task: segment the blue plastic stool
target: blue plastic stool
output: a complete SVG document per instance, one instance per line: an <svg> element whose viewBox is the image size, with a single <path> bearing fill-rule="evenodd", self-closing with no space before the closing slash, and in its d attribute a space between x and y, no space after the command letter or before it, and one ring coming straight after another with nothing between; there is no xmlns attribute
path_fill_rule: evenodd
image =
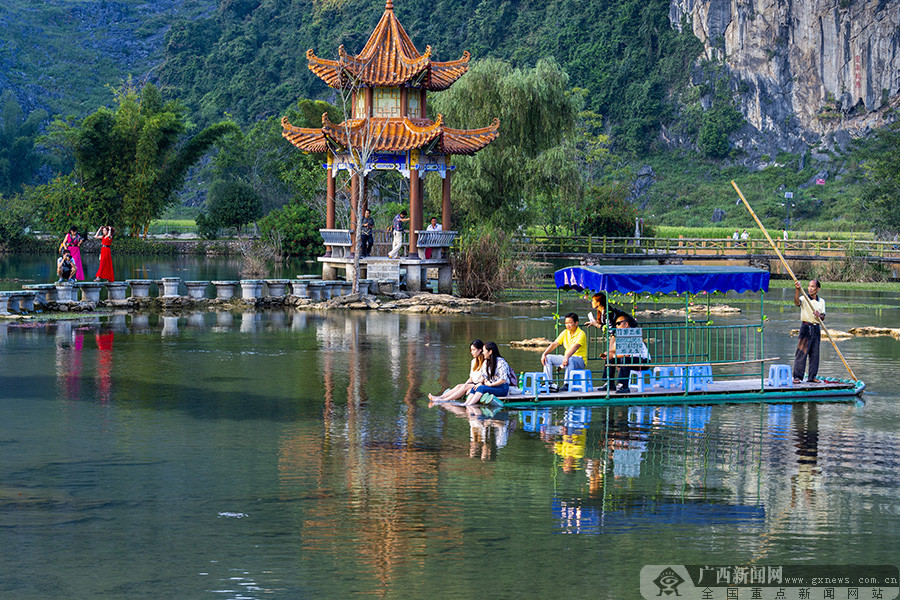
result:
<svg viewBox="0 0 900 600"><path fill-rule="evenodd" d="M713 379L712 376L711 365L705 364L706 365L699 364L688 366L687 379L687 391L707 391L708 387L708 383L712 383Z"/></svg>
<svg viewBox="0 0 900 600"><path fill-rule="evenodd" d="M672 387L681 389L684 372L682 367L668 366L662 366L660 367L655 367L653 371L653 381L662 388L669 389Z"/></svg>
<svg viewBox="0 0 900 600"><path fill-rule="evenodd" d="M569 391L578 391L585 392L593 390L592 379L592 374L590 370L571 370L566 381L569 387Z"/></svg>
<svg viewBox="0 0 900 600"><path fill-rule="evenodd" d="M546 376L543 372L527 372L523 374L523 383L522 385L523 393L529 393L537 397L540 392L549 393L549 382Z"/></svg>
<svg viewBox="0 0 900 600"><path fill-rule="evenodd" d="M770 366L769 375L769 380L771 386L778 387L793 387L793 380L792 369L790 365L780 364L774 364Z"/></svg>
<svg viewBox="0 0 900 600"><path fill-rule="evenodd" d="M643 393L647 388L647 391L652 391L653 384L652 377L652 372L648 369L644 370L632 370L629 375L629 387L636 387L639 393Z"/></svg>

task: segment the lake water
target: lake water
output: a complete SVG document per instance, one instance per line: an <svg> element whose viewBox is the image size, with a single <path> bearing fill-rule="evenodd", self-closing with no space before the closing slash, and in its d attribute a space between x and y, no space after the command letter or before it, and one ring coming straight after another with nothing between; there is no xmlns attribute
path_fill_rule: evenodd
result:
<svg viewBox="0 0 900 600"><path fill-rule="evenodd" d="M124 598L257 599L270 598L639 598L638 573L645 564L821 565L898 563L900 552L900 398L896 383L899 341L888 337L840 341L844 355L868 387L862 402L785 405L616 408L471 417L428 406L424 396L466 378L471 339L496 340L517 371L537 369L538 353L504 347L508 341L552 334L551 310L501 306L462 316L405 315L367 312L214 312L175 316L121 314L88 320L34 325L0 321L0 599ZM834 329L866 325L897 326L896 294L824 293ZM795 310L785 306L767 306L767 355L790 357L797 341L785 332L798 326ZM825 341L820 374L845 377L846 371ZM756 305L745 305L747 315L721 319L736 322L759 315ZM775 289L767 297L786 300L793 292ZM582 300L565 307L587 312Z"/></svg>

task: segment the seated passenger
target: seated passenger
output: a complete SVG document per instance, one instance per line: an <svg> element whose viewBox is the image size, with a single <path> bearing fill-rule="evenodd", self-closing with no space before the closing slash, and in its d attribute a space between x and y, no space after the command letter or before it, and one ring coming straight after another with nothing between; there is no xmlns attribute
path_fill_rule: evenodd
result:
<svg viewBox="0 0 900 600"><path fill-rule="evenodd" d="M638 356L633 356L620 354L616 354L615 343L615 337L610 343L610 357L615 357L615 364L621 365L618 368L618 384L615 390L616 394L626 394L630 392L629 385L629 380L631 371L640 371L647 368L641 365L650 362L650 355L646 343L641 340L641 354ZM617 319L615 324L617 329L632 328L637 327L637 322L624 316ZM609 382L616 381L611 371Z"/></svg>
<svg viewBox="0 0 900 600"><path fill-rule="evenodd" d="M607 299L604 293L600 292L593 295L591 301L592 307L592 311L588 313L588 321L585 326L592 326L602 329L603 325L608 322L610 327L614 327L615 323L619 316L625 316L630 319L632 318L629 314L622 310L611 305L607 308Z"/></svg>
<svg viewBox="0 0 900 600"><path fill-rule="evenodd" d="M470 391L465 403L467 405L474 405L480 403L483 394L489 393L499 398L507 396L517 383L514 372L505 359L503 359L495 342L489 342L484 345L483 351L484 357L481 373L483 377L483 382Z"/></svg>
<svg viewBox="0 0 900 600"><path fill-rule="evenodd" d="M578 327L578 316L574 313L570 313L565 316L565 329L544 351L541 356L541 362L544 367L544 373L550 382L550 391L555 392L559 390L555 383L555 367L565 368L565 379L567 380L572 370L586 370L587 354L587 337L583 330ZM561 344L565 350L565 355L551 354Z"/></svg>
<svg viewBox="0 0 900 600"><path fill-rule="evenodd" d="M470 346L470 351L473 358L470 365L470 373L468 379L464 382L446 390L441 394L437 396L428 393L428 397L431 402L442 402L459 400L475 387L483 381L483 377L481 373L482 366L484 362L484 356L483 352L484 344L480 339L475 339Z"/></svg>

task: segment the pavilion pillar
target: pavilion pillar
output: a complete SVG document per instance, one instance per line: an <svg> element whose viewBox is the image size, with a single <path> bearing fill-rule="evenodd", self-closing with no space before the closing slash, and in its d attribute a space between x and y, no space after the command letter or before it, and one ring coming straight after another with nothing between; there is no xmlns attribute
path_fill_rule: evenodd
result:
<svg viewBox="0 0 900 600"><path fill-rule="evenodd" d="M409 88L405 87L401 87L400 94L401 92L400 101L401 105L400 112L401 116L405 117L408 116L409 96L408 92Z"/></svg>
<svg viewBox="0 0 900 600"><path fill-rule="evenodd" d="M330 164L326 172L326 229L334 229L335 225L335 172ZM332 256L332 248L328 245L325 256Z"/></svg>
<svg viewBox="0 0 900 600"><path fill-rule="evenodd" d="M421 190L419 172L417 169L410 169L410 221L409 244L409 252L408 257L418 259L417 237L416 230L421 230L422 218L422 211Z"/></svg>
<svg viewBox="0 0 900 600"><path fill-rule="evenodd" d="M451 192L451 172L448 167L445 173L442 183L442 213L441 224L443 230L451 230L451 206L450 202Z"/></svg>

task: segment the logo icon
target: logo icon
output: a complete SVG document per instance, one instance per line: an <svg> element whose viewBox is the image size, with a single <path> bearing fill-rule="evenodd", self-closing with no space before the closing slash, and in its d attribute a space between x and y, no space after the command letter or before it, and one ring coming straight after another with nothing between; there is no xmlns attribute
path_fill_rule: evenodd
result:
<svg viewBox="0 0 900 600"><path fill-rule="evenodd" d="M685 581L679 574L670 567L665 568L653 582L659 589L657 596L670 595L680 596L680 595L676 588Z"/></svg>

